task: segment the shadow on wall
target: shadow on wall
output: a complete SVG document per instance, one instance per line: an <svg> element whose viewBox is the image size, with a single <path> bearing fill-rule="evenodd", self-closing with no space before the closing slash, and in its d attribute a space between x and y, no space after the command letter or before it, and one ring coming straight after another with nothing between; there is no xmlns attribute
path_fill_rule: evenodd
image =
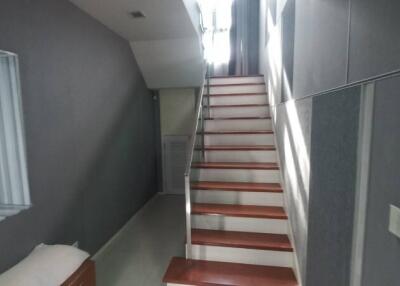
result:
<svg viewBox="0 0 400 286"><path fill-rule="evenodd" d="M82 246L91 253L97 250L123 226L127 218L131 217L145 202L157 192L156 163L156 152L148 147L153 146L155 141L154 118L147 116L144 123L143 114L154 114L153 100L145 86L136 86L132 94L147 94L143 96L132 96L128 98L119 113L119 117L108 130L103 139L104 144L96 150L96 155L87 170L81 177L81 188L84 198L83 216L84 220L84 240Z"/></svg>

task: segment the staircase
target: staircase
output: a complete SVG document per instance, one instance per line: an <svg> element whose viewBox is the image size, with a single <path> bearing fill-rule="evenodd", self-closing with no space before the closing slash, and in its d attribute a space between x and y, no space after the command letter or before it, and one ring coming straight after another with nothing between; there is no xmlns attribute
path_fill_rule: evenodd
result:
<svg viewBox="0 0 400 286"><path fill-rule="evenodd" d="M280 182L280 175L265 87L262 76L232 77L211 78L210 83L210 91L207 117L204 118L204 130L197 133L204 138L204 160L194 161L191 166L190 196L191 200L191 245L189 259L175 257L171 261L163 280L168 286L177 285L186 285L287 286L298 286L293 270L293 249L288 237L288 225L287 216L283 207L283 192ZM197 145L194 158L202 158L203 146Z"/></svg>

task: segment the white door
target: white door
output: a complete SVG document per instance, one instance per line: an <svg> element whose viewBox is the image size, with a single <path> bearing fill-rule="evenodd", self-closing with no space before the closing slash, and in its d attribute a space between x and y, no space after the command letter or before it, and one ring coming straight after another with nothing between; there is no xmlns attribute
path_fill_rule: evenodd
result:
<svg viewBox="0 0 400 286"><path fill-rule="evenodd" d="M163 137L163 179L164 193L173 194L184 194L184 175L186 164L186 157L188 141L189 136L178 136L168 135Z"/></svg>

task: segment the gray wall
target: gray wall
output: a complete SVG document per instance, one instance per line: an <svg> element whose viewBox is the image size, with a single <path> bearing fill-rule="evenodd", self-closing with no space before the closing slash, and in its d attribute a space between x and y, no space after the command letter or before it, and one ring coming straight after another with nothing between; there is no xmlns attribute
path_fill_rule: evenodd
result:
<svg viewBox="0 0 400 286"><path fill-rule="evenodd" d="M39 0L3 0L0 6L0 49L11 51L19 55L21 72L23 104L25 121L29 176L33 204L32 208L0 223L0 272L13 265L26 255L39 243L71 243L78 240L84 249L93 254L156 192L156 163L154 135L154 110L152 98L145 85L128 43L67 1Z"/></svg>
<svg viewBox="0 0 400 286"><path fill-rule="evenodd" d="M307 0L296 0L295 25L294 74L293 94L296 99L313 93L317 93L337 86L346 82L346 58L348 19L348 0L319 1Z"/></svg>
<svg viewBox="0 0 400 286"><path fill-rule="evenodd" d="M400 122L400 114L398 110L400 103L399 91L400 81L400 77L380 81L376 83L371 153L370 174L367 214L365 243L364 250L363 286L398 285L400 280L399 266L400 264L400 239L396 237L388 231L389 219L389 205L392 204L400 208L400 178L399 174L400 166L400 134L399 130Z"/></svg>
<svg viewBox="0 0 400 286"><path fill-rule="evenodd" d="M356 87L322 96L313 97L310 162L311 167L310 174L310 181L308 235L306 285L342 286L349 285L351 261L356 179L360 93L360 87Z"/></svg>
<svg viewBox="0 0 400 286"><path fill-rule="evenodd" d="M400 21L398 15L400 4L393 0L380 1L348 0L318 1L304 0L261 0L260 59L260 71L264 72L268 88L272 111L277 113L275 125L286 195L287 206L293 230L293 238L302 281L306 286L323 285L339 286L349 284L353 219L356 158L360 88L352 88L336 93L325 93L331 89L364 79L400 69L400 40L398 36ZM374 167L371 171L371 190L368 211L366 241L366 258L364 268L364 285L394 285L400 280L399 273L390 267L398 264L398 242L387 234L388 201L396 204L398 197L393 194L395 187L399 188L399 182L393 174L386 172L386 176L390 175L389 182L383 183L383 171ZM390 104L394 104L395 84L377 83L376 95L379 112L375 110L375 124L380 124L381 132L391 133L392 137L381 135L379 143L373 144L373 163L382 166L388 162L381 157L374 158L374 152L378 152L377 146L386 145L388 138L392 153L398 153L394 146L398 138L393 126L400 123L395 110ZM389 166L397 166L399 160L395 155ZM379 233L371 226L379 221L381 225ZM391 186L390 191L378 193L386 184ZM379 187L373 185L377 183L379 173L382 177ZM269 15L276 15L275 19L266 20ZM379 277L389 282L380 284ZM374 142L379 140L374 130ZM393 129L383 128L390 123ZM384 250L378 256L379 248ZM382 257L388 253L388 260Z"/></svg>
<svg viewBox="0 0 400 286"><path fill-rule="evenodd" d="M385 0L381 1L367 0L351 0L351 18L349 48L349 81L351 82L392 71L400 69L400 40L399 33L400 19L399 14L400 6L400 2L395 0Z"/></svg>

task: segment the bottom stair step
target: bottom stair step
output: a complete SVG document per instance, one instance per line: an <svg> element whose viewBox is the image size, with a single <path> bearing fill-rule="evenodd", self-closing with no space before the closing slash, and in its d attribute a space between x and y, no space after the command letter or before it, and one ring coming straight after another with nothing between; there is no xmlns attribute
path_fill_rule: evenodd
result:
<svg viewBox="0 0 400 286"><path fill-rule="evenodd" d="M183 285L206 286L271 286L298 286L292 268L263 266L233 263L206 261L202 260L188 260L184 258L174 257L171 261L163 280L168 285Z"/></svg>

